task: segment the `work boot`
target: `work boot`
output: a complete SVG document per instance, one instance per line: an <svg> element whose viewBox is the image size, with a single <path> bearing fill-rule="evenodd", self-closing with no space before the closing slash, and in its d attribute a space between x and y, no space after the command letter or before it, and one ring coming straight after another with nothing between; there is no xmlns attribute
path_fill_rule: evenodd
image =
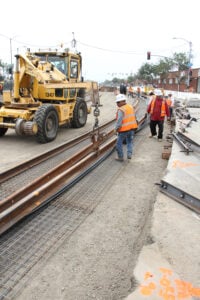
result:
<svg viewBox="0 0 200 300"><path fill-rule="evenodd" d="M116 157L115 160L118 161L122 161L120 162L124 161L124 159L119 157Z"/></svg>

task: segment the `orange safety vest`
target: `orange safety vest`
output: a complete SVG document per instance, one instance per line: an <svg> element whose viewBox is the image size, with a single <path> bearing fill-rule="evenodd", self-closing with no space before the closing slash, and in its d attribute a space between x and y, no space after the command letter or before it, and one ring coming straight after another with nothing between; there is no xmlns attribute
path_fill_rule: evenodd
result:
<svg viewBox="0 0 200 300"><path fill-rule="evenodd" d="M165 117L166 115L166 109L165 100L162 100L161 111L161 117ZM150 115L151 114L153 114L154 107L155 105L155 100L157 99L153 99L151 102L150 106L151 105Z"/></svg>
<svg viewBox="0 0 200 300"><path fill-rule="evenodd" d="M133 88L131 87L129 87L128 90L129 92L133 92Z"/></svg>
<svg viewBox="0 0 200 300"><path fill-rule="evenodd" d="M172 105L172 101L169 97L166 101L169 107L173 106Z"/></svg>
<svg viewBox="0 0 200 300"><path fill-rule="evenodd" d="M138 128L138 124L137 123L135 114L134 109L130 104L126 104L124 105L117 110L121 110L124 114L123 120L122 121L122 125L119 129L118 131L121 132L128 131L132 129L136 129Z"/></svg>

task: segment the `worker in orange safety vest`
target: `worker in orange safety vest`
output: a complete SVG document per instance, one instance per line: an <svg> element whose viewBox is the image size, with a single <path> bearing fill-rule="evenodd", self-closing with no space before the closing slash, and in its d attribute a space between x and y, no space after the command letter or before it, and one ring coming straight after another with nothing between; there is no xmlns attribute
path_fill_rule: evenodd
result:
<svg viewBox="0 0 200 300"><path fill-rule="evenodd" d="M151 133L149 137L151 138L153 137L157 137L158 139L158 141L162 141L163 138L164 122L166 115L169 120L170 115L169 110L169 108L166 101L165 100L162 91L158 90L155 90L154 92L156 96L156 97L152 99L147 108L147 113L151 114L150 115L150 129ZM158 134L157 131L157 125L158 127Z"/></svg>
<svg viewBox="0 0 200 300"><path fill-rule="evenodd" d="M131 84L128 88L128 97L129 97L133 98L134 90Z"/></svg>
<svg viewBox="0 0 200 300"><path fill-rule="evenodd" d="M116 120L115 131L118 136L116 144L117 157L116 160L120 161L124 161L123 144L124 140L126 140L127 150L127 158L130 159L132 158L133 148L133 141L135 132L138 127L137 121L136 118L135 111L132 105L126 103L126 99L125 95L121 94L120 94L116 96L116 103L118 107L117 113L116 116Z"/></svg>

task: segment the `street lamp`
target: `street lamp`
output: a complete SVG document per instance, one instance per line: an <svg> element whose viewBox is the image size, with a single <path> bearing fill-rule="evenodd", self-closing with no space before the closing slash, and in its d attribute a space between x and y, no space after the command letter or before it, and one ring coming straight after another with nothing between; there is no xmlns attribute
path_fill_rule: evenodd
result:
<svg viewBox="0 0 200 300"><path fill-rule="evenodd" d="M190 69L192 65L192 42L187 40L187 39L180 37L175 37L172 39L179 39L184 41L188 43L189 44L189 48L188 61L189 62L188 65L188 75L187 82L188 88L190 84Z"/></svg>

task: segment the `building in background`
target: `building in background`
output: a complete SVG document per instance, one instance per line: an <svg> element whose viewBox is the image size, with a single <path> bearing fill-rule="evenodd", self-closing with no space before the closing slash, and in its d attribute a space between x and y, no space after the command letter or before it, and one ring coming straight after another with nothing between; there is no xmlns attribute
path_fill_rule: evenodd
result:
<svg viewBox="0 0 200 300"><path fill-rule="evenodd" d="M171 90L183 92L188 92L200 93L200 68L194 68L196 69L191 69L184 71L173 71L164 76L161 75L160 78L154 80L154 85L160 88L166 89L167 90ZM189 77L189 87L188 84L188 75Z"/></svg>

